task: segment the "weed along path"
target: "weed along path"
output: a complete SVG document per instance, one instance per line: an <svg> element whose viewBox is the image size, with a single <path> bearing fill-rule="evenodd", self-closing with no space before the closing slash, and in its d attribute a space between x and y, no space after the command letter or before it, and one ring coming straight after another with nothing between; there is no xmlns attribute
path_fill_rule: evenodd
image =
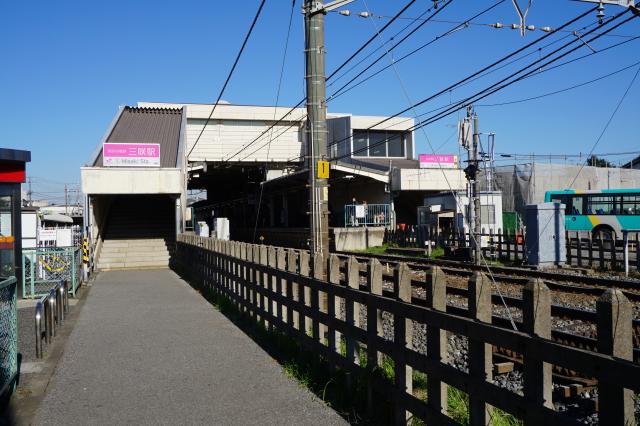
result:
<svg viewBox="0 0 640 426"><path fill-rule="evenodd" d="M100 274L93 286L66 347L65 352L36 416L35 424L56 425L119 424L320 424L327 425L347 424L338 414L284 373L282 367L246 335L175 274L166 270L113 271Z"/></svg>

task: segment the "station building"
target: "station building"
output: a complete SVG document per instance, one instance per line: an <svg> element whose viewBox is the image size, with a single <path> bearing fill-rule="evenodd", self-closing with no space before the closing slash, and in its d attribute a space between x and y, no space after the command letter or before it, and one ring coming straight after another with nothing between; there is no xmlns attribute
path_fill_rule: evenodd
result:
<svg viewBox="0 0 640 426"><path fill-rule="evenodd" d="M253 240L258 234L267 243L304 247L307 239L299 237L308 226L308 201L305 130L306 109L296 108L219 104L193 104L140 102L136 105L120 108L87 165L81 169L83 191L88 198L87 223L103 267L152 266L166 264L176 233L184 231L186 219L206 222L211 228L214 217L228 217L232 240ZM460 190L465 188L464 174L458 169L421 169L416 157L412 118L402 117L358 116L350 114L328 113L328 157L331 161L329 210L331 227L339 228L358 225L392 226L398 223L416 223L416 207L422 204L425 195L451 189ZM168 253L154 260L132 256L145 241L149 242L145 248L163 245ZM207 198L187 208L187 189L206 190ZM148 157L143 146L158 147L158 157ZM113 156L114 148L130 149L132 153L123 152L121 157ZM135 156L136 149L143 149L143 156Z"/></svg>

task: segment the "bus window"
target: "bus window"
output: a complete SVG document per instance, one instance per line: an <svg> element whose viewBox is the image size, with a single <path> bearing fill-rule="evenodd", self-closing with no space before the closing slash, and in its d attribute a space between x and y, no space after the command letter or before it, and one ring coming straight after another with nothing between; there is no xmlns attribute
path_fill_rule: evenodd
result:
<svg viewBox="0 0 640 426"><path fill-rule="evenodd" d="M632 195L622 194L622 209L621 214L628 215L640 215L640 195Z"/></svg>
<svg viewBox="0 0 640 426"><path fill-rule="evenodd" d="M614 215L619 213L619 202L615 199L618 197L611 195L592 195L588 197L587 206L587 210L588 214L603 215Z"/></svg>
<svg viewBox="0 0 640 426"><path fill-rule="evenodd" d="M584 209L583 204L584 198L581 196L573 196L571 202L570 213L566 213L568 214L575 215L583 215L584 213Z"/></svg>
<svg viewBox="0 0 640 426"><path fill-rule="evenodd" d="M555 194L551 196L551 202L564 204L565 206L565 215L569 215L572 214L571 205L571 196L566 194Z"/></svg>

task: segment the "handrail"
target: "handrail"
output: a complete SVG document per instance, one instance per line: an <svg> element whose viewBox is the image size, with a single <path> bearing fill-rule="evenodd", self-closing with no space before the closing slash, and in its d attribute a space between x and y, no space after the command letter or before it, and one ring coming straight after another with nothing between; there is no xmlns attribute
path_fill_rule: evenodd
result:
<svg viewBox="0 0 640 426"><path fill-rule="evenodd" d="M41 297L36 304L35 314L36 358L43 358L43 338L47 344L51 344L53 338L56 334L56 329L62 325L68 311L68 293L67 289L68 285L67 281L62 280L48 291L49 293Z"/></svg>

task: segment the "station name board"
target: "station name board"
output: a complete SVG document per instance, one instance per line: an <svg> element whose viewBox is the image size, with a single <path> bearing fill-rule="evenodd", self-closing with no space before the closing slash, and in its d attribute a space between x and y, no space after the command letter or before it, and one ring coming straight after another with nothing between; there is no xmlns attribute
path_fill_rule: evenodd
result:
<svg viewBox="0 0 640 426"><path fill-rule="evenodd" d="M103 143L103 165L107 167L160 167L160 144L134 143Z"/></svg>
<svg viewBox="0 0 640 426"><path fill-rule="evenodd" d="M456 168L458 165L458 155L442 154L420 154L419 157L420 168Z"/></svg>

